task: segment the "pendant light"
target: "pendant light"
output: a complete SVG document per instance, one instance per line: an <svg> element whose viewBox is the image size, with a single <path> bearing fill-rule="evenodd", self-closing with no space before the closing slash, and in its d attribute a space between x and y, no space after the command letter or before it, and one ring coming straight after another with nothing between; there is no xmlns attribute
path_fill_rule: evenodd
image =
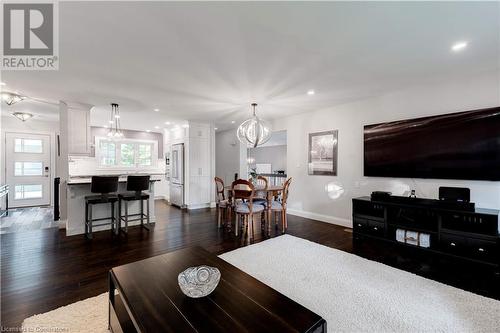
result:
<svg viewBox="0 0 500 333"><path fill-rule="evenodd" d="M8 92L2 92L1 95L1 99L9 106L26 99L26 97L16 93Z"/></svg>
<svg viewBox="0 0 500 333"><path fill-rule="evenodd" d="M237 132L237 136L240 142L254 148L267 142L271 138L272 132L271 127L268 122L256 116L256 110L257 104L252 102L253 112L253 116L242 123L238 128Z"/></svg>
<svg viewBox="0 0 500 333"><path fill-rule="evenodd" d="M110 121L110 128L108 133L107 136L110 137L118 138L123 136L123 134L121 130L120 122L119 105L116 103L111 103L111 117L109 123Z"/></svg>
<svg viewBox="0 0 500 333"><path fill-rule="evenodd" d="M33 117L33 114L24 112L15 112L11 114L16 117L18 119L24 122Z"/></svg>

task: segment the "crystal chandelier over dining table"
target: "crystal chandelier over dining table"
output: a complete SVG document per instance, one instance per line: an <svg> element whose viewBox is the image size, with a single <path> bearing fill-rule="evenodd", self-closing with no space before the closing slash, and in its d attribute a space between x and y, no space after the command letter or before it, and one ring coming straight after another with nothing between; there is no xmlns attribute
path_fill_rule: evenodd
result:
<svg viewBox="0 0 500 333"><path fill-rule="evenodd" d="M254 148L267 142L271 138L272 132L270 124L266 121L260 118L256 114L256 103L252 103L253 111L253 116L245 121L238 127L237 132L237 136L240 142Z"/></svg>
<svg viewBox="0 0 500 333"><path fill-rule="evenodd" d="M120 122L119 105L116 103L111 103L111 108L112 106L111 112L110 127L107 136L110 137L122 137L123 135L121 128Z"/></svg>

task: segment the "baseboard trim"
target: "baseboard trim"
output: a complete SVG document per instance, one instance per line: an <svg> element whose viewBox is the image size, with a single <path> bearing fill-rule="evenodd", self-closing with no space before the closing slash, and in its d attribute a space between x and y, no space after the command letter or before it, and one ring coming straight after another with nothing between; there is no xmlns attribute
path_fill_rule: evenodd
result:
<svg viewBox="0 0 500 333"><path fill-rule="evenodd" d="M207 203L203 204L199 204L191 205L187 205L187 209L189 210L193 210L206 208L210 208L210 203Z"/></svg>
<svg viewBox="0 0 500 333"><path fill-rule="evenodd" d="M342 226L345 227L352 228L352 220L326 215L300 210L287 208L287 213L291 215L298 216L311 219Z"/></svg>
<svg viewBox="0 0 500 333"><path fill-rule="evenodd" d="M190 210L200 209L207 208L214 208L216 207L216 203L215 202L211 202L209 203L199 204L187 205L187 209Z"/></svg>

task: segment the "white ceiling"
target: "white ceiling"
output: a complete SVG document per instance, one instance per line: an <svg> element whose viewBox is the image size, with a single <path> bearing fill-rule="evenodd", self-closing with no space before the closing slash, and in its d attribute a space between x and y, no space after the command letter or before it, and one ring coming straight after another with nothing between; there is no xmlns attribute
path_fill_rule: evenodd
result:
<svg viewBox="0 0 500 333"><path fill-rule="evenodd" d="M56 71L3 71L1 80L8 83L8 89L56 101L61 99L97 105L92 118L95 125L103 125L109 115L109 102L120 103L123 126L132 129L150 129L165 122L189 119L214 121L219 129L232 127L231 121L240 122L250 114L250 102L259 102L258 113L265 118L274 118L318 109L376 95L405 86L443 79L463 79L480 72L499 69L500 2L277 2L271 3L227 2L60 2L60 69ZM451 44L460 40L469 41L468 48L457 54L450 50ZM310 89L317 91L313 97L305 93Z"/></svg>

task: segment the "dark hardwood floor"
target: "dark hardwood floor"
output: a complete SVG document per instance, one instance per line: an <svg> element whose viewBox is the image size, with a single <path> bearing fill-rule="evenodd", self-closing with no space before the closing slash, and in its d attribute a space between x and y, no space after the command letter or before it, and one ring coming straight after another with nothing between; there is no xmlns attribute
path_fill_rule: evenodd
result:
<svg viewBox="0 0 500 333"><path fill-rule="evenodd" d="M193 245L199 245L214 253L220 254L248 244L249 240L218 229L214 209L186 212L170 206L159 200L156 205L157 225L149 232L138 227L130 227L128 236L112 237L109 232L95 232L93 241L87 241L81 236L66 237L63 231L55 228L1 235L1 326L6 327L19 326L24 318L51 310L107 291L107 273L110 268ZM449 258L437 258L395 245L367 240L353 242L351 230L342 227L294 216L289 216L289 234L371 259L489 297L500 299L500 279L491 268ZM267 239L257 227L254 243ZM273 237L281 234L279 230L274 232Z"/></svg>

